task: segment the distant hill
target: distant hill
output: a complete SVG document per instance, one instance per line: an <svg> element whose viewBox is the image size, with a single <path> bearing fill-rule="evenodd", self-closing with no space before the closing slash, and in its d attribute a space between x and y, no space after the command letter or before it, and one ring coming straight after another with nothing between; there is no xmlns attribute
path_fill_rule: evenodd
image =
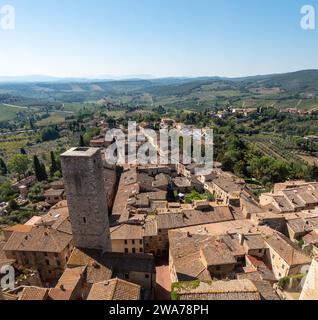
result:
<svg viewBox="0 0 318 320"><path fill-rule="evenodd" d="M109 80L67 79L40 76L20 77L16 78L0 77L0 94L7 94L17 97L22 97L63 102L80 102L98 100L106 97L118 99L126 96L125 101L132 101L136 104L143 104L150 100L152 104L167 104L172 106L176 104L197 105L208 107L216 101L240 105L250 105L271 100L276 101L287 101L289 106L289 100L293 100L297 104L295 99L310 99L318 97L318 70L305 70L290 73L253 76L249 77L233 78L210 77L192 78L177 78Z"/></svg>

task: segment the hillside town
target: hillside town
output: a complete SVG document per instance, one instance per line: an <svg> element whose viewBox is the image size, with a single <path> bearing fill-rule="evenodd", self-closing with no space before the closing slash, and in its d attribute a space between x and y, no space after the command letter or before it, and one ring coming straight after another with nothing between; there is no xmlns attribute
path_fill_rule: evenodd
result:
<svg viewBox="0 0 318 320"><path fill-rule="evenodd" d="M318 182L299 180L276 183L272 189L257 196L246 182L229 171L224 171L220 163L214 162L212 171L206 175L196 175L198 165L183 163L182 156L178 163L166 165L143 164L109 165L105 159L105 150L109 145L101 134L90 141L90 147L74 147L60 155L63 178L53 181L44 193L43 215L33 217L25 223L8 226L2 230L0 245L0 268L11 265L15 271L15 288L2 288L0 299L9 300L318 300ZM19 193L22 202L37 179L32 176L14 183ZM145 137L137 141L154 143L147 135L145 123L138 126L138 134ZM169 119L162 119L160 126L180 128L186 126ZM158 154L164 151L158 147Z"/></svg>

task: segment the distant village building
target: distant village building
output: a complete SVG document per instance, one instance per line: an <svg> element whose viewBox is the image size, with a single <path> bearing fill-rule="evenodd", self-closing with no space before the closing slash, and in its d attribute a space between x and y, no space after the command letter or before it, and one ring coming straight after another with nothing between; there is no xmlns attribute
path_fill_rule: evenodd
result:
<svg viewBox="0 0 318 320"><path fill-rule="evenodd" d="M270 210L274 212L285 213L292 212L296 212L304 210L308 210L313 209L318 206L318 183L314 182L310 183L298 182L290 182L292 183L279 184L275 185L273 193L265 193L260 196L260 205L266 210Z"/></svg>
<svg viewBox="0 0 318 320"><path fill-rule="evenodd" d="M44 194L45 200L48 204L53 205L54 205L63 200L64 200L65 196L64 195L64 189L55 189L51 188L53 189L46 190Z"/></svg>

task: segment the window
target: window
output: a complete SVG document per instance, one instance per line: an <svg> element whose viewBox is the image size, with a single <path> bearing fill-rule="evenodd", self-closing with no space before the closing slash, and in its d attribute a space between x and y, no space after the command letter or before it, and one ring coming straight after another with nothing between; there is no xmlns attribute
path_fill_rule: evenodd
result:
<svg viewBox="0 0 318 320"><path fill-rule="evenodd" d="M285 269L285 265L282 265L282 269L284 270Z"/></svg>
<svg viewBox="0 0 318 320"><path fill-rule="evenodd" d="M273 253L272 258L273 259L275 259L275 255Z"/></svg>
<svg viewBox="0 0 318 320"><path fill-rule="evenodd" d="M136 253L136 249L134 248L132 248L132 253Z"/></svg>
<svg viewBox="0 0 318 320"><path fill-rule="evenodd" d="M142 239L141 241L140 239L140 245L144 244L143 243Z"/></svg>
<svg viewBox="0 0 318 320"><path fill-rule="evenodd" d="M145 279L149 279L149 274L145 274Z"/></svg>
<svg viewBox="0 0 318 320"><path fill-rule="evenodd" d="M141 247L140 249L140 253L143 253L143 249Z"/></svg>
<svg viewBox="0 0 318 320"><path fill-rule="evenodd" d="M126 239L124 242L127 246L128 242Z"/></svg>
<svg viewBox="0 0 318 320"><path fill-rule="evenodd" d="M50 263L48 259L47 260L46 258L46 263L49 267Z"/></svg>
<svg viewBox="0 0 318 320"><path fill-rule="evenodd" d="M55 255L53 256L58 257L58 254L56 253L53 254Z"/></svg>
<svg viewBox="0 0 318 320"><path fill-rule="evenodd" d="M125 248L125 253L129 253L129 252L128 248Z"/></svg>
<svg viewBox="0 0 318 320"><path fill-rule="evenodd" d="M132 240L132 244L134 245L135 244L135 240Z"/></svg>
<svg viewBox="0 0 318 320"><path fill-rule="evenodd" d="M129 274L127 272L125 275L124 273L124 277L127 281L129 278Z"/></svg>
<svg viewBox="0 0 318 320"><path fill-rule="evenodd" d="M59 267L61 265L60 261L57 260L56 262Z"/></svg>
<svg viewBox="0 0 318 320"><path fill-rule="evenodd" d="M83 223L86 224L87 222L86 217L83 217Z"/></svg>

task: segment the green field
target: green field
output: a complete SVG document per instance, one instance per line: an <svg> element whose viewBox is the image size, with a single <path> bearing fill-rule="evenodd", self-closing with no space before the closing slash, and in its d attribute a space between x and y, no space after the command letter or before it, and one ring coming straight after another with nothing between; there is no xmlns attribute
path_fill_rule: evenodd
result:
<svg viewBox="0 0 318 320"><path fill-rule="evenodd" d="M8 105L4 104L0 104L0 122L3 121L8 121L13 120L15 119L18 112L21 112L26 110L26 108L22 107Z"/></svg>
<svg viewBox="0 0 318 320"><path fill-rule="evenodd" d="M37 122L37 124L39 127L43 127L47 126L60 124L65 122L65 116L59 113L53 113L47 118L41 120Z"/></svg>

